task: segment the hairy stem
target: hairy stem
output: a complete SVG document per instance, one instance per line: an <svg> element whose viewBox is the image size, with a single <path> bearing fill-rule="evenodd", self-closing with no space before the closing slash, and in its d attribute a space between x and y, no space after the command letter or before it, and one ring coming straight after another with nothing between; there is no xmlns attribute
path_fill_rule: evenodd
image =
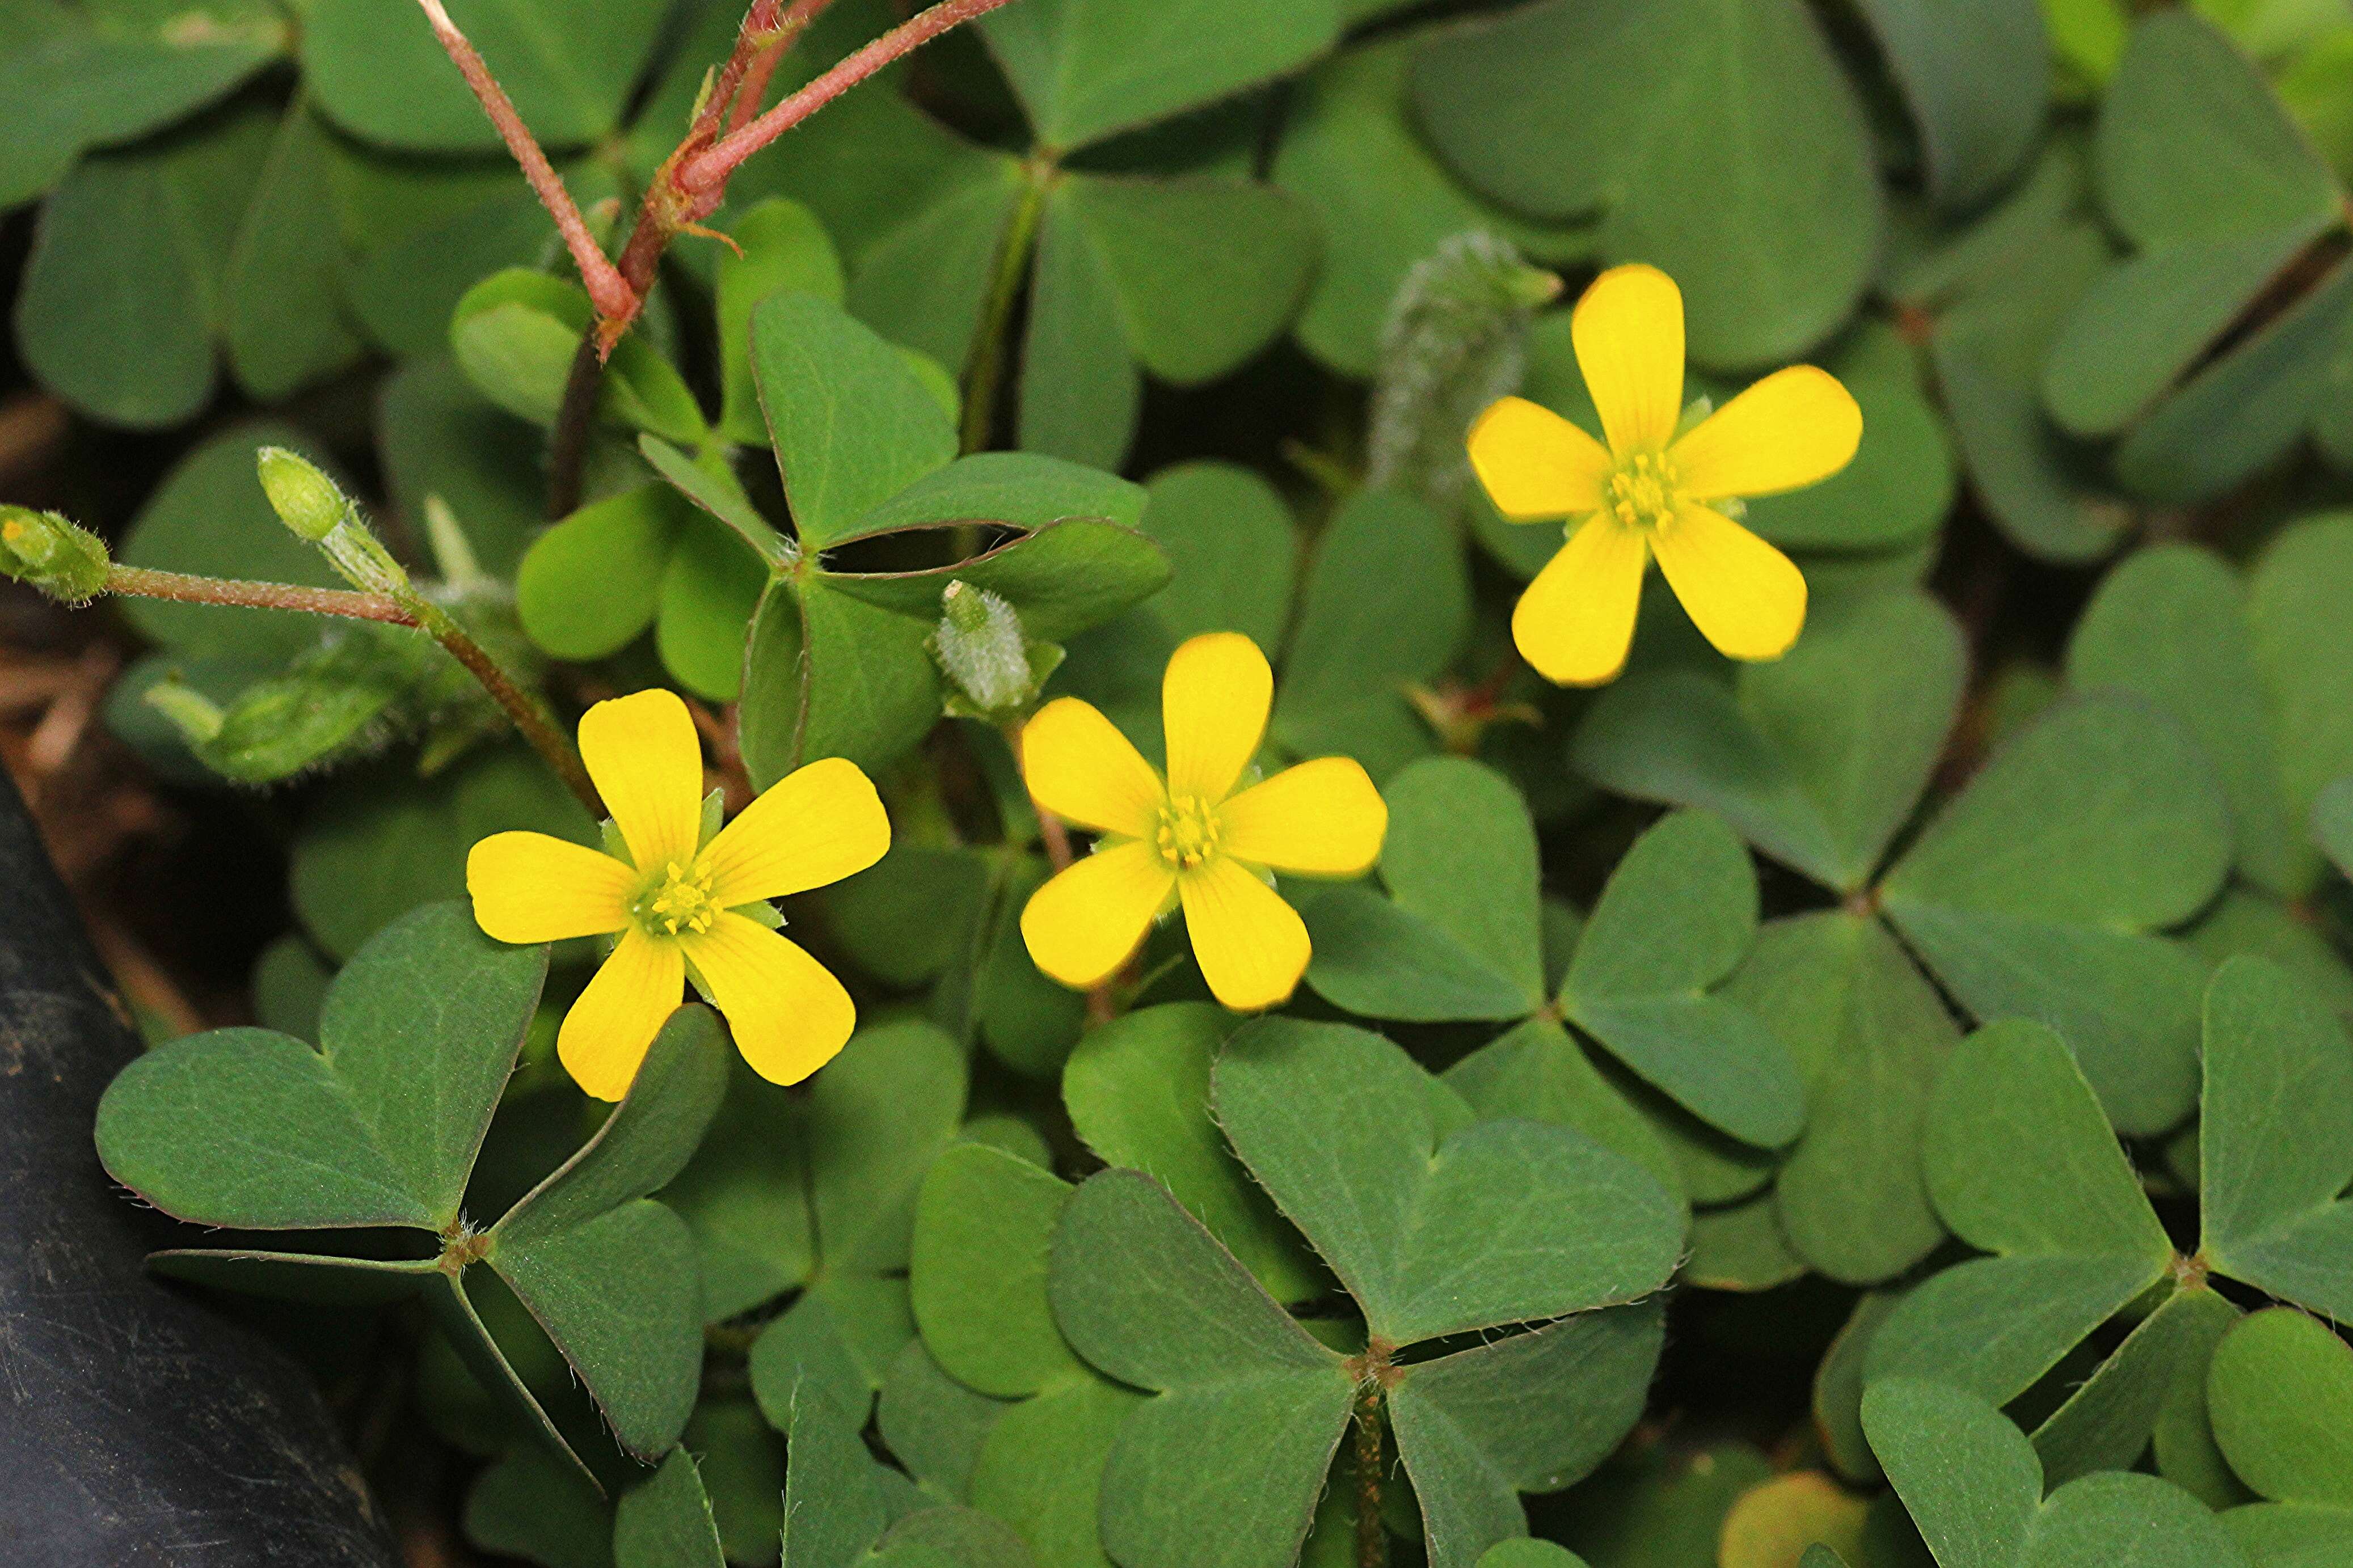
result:
<svg viewBox="0 0 2353 1568"><path fill-rule="evenodd" d="M681 163L677 173L679 185L687 192L699 193L720 187L745 160L851 88L954 27L1008 4L1008 0L944 0L862 47L765 113Z"/></svg>
<svg viewBox="0 0 2353 1568"><path fill-rule="evenodd" d="M419 626L471 673L522 734L596 819L606 816L604 805L574 743L562 731L539 698L523 688L449 613L411 590L400 599Z"/></svg>
<svg viewBox="0 0 2353 1568"><path fill-rule="evenodd" d="M587 290L600 315L634 314L636 306L619 272L608 261L563 182L483 58L449 17L441 0L418 0L439 42L454 62L520 166L533 191L554 221L581 273Z"/></svg>
<svg viewBox="0 0 2353 1568"><path fill-rule="evenodd" d="M418 623L409 610L389 596L372 593L269 583L220 579L178 573L114 564L109 569L103 587L108 594L189 603L263 608L366 620L413 626Z"/></svg>
<svg viewBox="0 0 2353 1568"><path fill-rule="evenodd" d="M1368 1378L1360 1388L1354 1415L1354 1462L1357 1489L1356 1515L1356 1557L1357 1568L1387 1568L1388 1557L1386 1533L1382 1520L1382 1486L1381 1384Z"/></svg>
<svg viewBox="0 0 2353 1568"><path fill-rule="evenodd" d="M1008 352L1007 335L1015 305L1034 254L1045 197L1054 174L1050 163L1041 159L1029 164L1024 190L1003 236L966 378L962 443L966 455L984 449L993 437L998 395L1003 384Z"/></svg>

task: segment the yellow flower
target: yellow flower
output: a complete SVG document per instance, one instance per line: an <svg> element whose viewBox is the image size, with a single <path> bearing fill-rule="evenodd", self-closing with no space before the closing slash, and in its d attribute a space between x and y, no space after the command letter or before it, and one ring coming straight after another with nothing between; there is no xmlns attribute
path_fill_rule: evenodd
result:
<svg viewBox="0 0 2353 1568"><path fill-rule="evenodd" d="M1485 410L1468 434L1470 461L1498 510L1512 522L1567 521L1567 542L1522 595L1513 620L1514 641L1533 667L1556 684L1593 685L1611 680L1625 664L1648 558L1654 553L1670 584L1702 633L1726 657L1752 660L1778 658L1796 641L1806 614L1807 583L1791 561L1711 503L1799 489L1833 475L1853 458L1862 431L1859 408L1837 379L1810 364L1786 368L1759 381L1680 437L1684 350L1682 300L1675 283L1653 268L1630 264L1604 272L1579 300L1570 322L1575 351L1609 444L1527 399L1504 398Z"/></svg>
<svg viewBox="0 0 2353 1568"><path fill-rule="evenodd" d="M740 1051L762 1078L786 1084L804 1079L839 1051L855 1026L855 1005L839 981L800 947L742 909L839 880L874 864L889 847L891 826L871 783L855 763L834 758L809 763L772 786L706 844L702 841L703 788L701 748L691 715L675 693L656 689L594 705L579 724L580 751L628 852L625 858L535 832L506 831L478 842L468 859L468 884L479 925L499 942L533 943L618 933L619 941L562 1023L557 1055L584 1091L604 1100L621 1099L660 1026L679 1005L688 972L727 1019Z"/></svg>
<svg viewBox="0 0 2353 1568"><path fill-rule="evenodd" d="M1387 826L1386 805L1359 763L1339 756L1306 762L1236 793L1263 738L1271 708L1271 673L1262 652L1243 635L1220 633L1193 637L1175 651L1164 676L1163 715L1169 769L1166 782L1098 710L1079 699L1060 699L1040 710L1021 731L1022 767L1032 796L1043 809L1104 836L1093 853L1056 875L1030 899L1020 926L1032 959L1043 972L1067 985L1091 988L1114 973L1138 948L1155 918L1180 902L1198 963L1219 1002L1238 1012L1271 1007L1291 996L1310 959L1310 939L1297 913L1270 887L1266 870L1335 879L1361 875L1377 859Z"/></svg>

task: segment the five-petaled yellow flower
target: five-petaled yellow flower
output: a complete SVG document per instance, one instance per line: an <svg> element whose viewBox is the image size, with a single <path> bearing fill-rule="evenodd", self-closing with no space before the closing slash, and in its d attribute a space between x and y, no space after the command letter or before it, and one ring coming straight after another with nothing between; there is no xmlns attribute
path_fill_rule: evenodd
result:
<svg viewBox="0 0 2353 1568"><path fill-rule="evenodd" d="M1138 948L1155 918L1180 902L1197 960L1217 1000L1237 1012L1269 1008L1289 998L1310 961L1310 938L1298 914L1270 887L1266 870L1334 879L1361 875L1377 860L1387 826L1387 805L1360 764L1344 756L1308 761L1237 792L1264 735L1271 708L1271 674L1264 655L1246 636L1217 632L1191 638L1174 653L1164 676L1163 713L1168 767L1166 782L1099 710L1078 699L1058 699L1037 712L1021 733L1022 766L1031 795L1043 809L1104 836L1092 853L1058 874L1032 897L1020 918L1025 944L1040 970L1069 986L1089 988L1114 973Z"/></svg>
<svg viewBox="0 0 2353 1568"><path fill-rule="evenodd" d="M1726 657L1751 660L1776 659L1794 644L1806 616L1807 583L1788 558L1711 504L1799 489L1833 475L1852 458L1861 438L1862 416L1850 393L1829 373L1804 364L1768 374L1679 437L1685 354L1682 298L1674 282L1653 268L1630 264L1603 272L1577 305L1570 323L1577 357L1607 437L1606 447L1571 422L1524 398L1504 398L1485 410L1468 434L1470 460L1497 509L1512 522L1567 521L1567 542L1524 593L1512 621L1515 643L1533 667L1556 684L1596 685L1616 677L1628 657L1647 559L1655 554L1668 582L1700 631Z"/></svg>
<svg viewBox="0 0 2353 1568"><path fill-rule="evenodd" d="M625 858L535 832L502 832L476 843L468 860L468 885L481 930L502 942L533 943L618 933L619 941L562 1023L557 1055L584 1091L606 1100L621 1099L662 1023L679 1005L687 973L725 1016L745 1061L764 1078L781 1084L801 1081L839 1052L855 1026L855 1004L835 976L767 922L740 910L839 880L874 864L889 847L891 826L871 781L856 764L838 758L812 763L776 784L705 844L702 752L690 712L675 693L656 689L594 705L579 724L580 751L628 853Z"/></svg>

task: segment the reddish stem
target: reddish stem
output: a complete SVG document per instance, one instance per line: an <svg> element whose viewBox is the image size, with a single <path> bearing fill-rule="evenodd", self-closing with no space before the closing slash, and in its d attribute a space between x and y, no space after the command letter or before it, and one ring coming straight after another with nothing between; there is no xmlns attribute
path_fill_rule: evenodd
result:
<svg viewBox="0 0 2353 1568"><path fill-rule="evenodd" d="M215 605L256 607L367 620L408 626L418 625L415 616L390 597L377 594L259 582L226 580L116 564L111 567L104 586L112 595Z"/></svg>
<svg viewBox="0 0 2353 1568"><path fill-rule="evenodd" d="M682 190L692 195L719 189L745 160L851 88L950 29L1006 5L1008 0L944 0L862 47L762 115L683 163L677 171L676 180Z"/></svg>
<svg viewBox="0 0 2353 1568"><path fill-rule="evenodd" d="M441 0L418 0L443 47L456 64L558 228L581 273L586 288L600 316L634 316L638 306L620 274L604 254L562 181L482 58L448 16Z"/></svg>

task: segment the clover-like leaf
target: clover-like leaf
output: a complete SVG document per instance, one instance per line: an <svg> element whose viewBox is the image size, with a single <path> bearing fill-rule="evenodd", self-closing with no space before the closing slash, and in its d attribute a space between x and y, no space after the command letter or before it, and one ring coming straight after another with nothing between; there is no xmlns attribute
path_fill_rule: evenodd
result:
<svg viewBox="0 0 2353 1568"><path fill-rule="evenodd" d="M1950 992L1981 1020L2015 1014L2046 1022L2067 1040L2117 1127L2149 1134L2177 1122L2194 1097L2198 966L2182 949L2152 933L2193 915L2219 889L2231 852L2230 826L2221 794L2180 731L2140 703L2112 697L2083 697L2058 705L2006 746L1924 832L1883 880L1886 914Z"/></svg>
<svg viewBox="0 0 2353 1568"><path fill-rule="evenodd" d="M2029 1442L1996 1408L1977 1396L1937 1384L1900 1377L1874 1384L1864 1398L1862 1420L1873 1446L1940 1568L2095 1568L2125 1561L2154 1568L2249 1568L2248 1558L2219 1520L2191 1495L2158 1478L2122 1471L2084 1476L2042 1497L2043 1471Z"/></svg>
<svg viewBox="0 0 2353 1568"><path fill-rule="evenodd" d="M1947 1065L1930 1116L1923 1159L1938 1212L1959 1237L1993 1255L1947 1268L1908 1294L1872 1340L1866 1366L1870 1381L1901 1374L1937 1378L1991 1400L2007 1401L2049 1370L2066 1351L2167 1274L2174 1252L2081 1072L2054 1034L2019 1020L1984 1027L1957 1047ZM2003 1086L1998 1099L1983 1092L1989 1083Z"/></svg>
<svg viewBox="0 0 2353 1568"><path fill-rule="evenodd" d="M1371 1333L1398 1346L1472 1330L1541 1321L1641 1298L1665 1281L1680 1248L1680 1214L1672 1200L1634 1165L1564 1129L1521 1121L1472 1122L1469 1108L1388 1042L1357 1029L1285 1019L1249 1025L1220 1057L1213 1078L1217 1115L1239 1153L1363 1307ZM1354 1111L1335 1123L1330 1110L1343 1104Z"/></svg>
<svg viewBox="0 0 2353 1568"><path fill-rule="evenodd" d="M2339 1320L2353 1316L2353 1205L2339 1196L2353 1181L2353 1038L2285 971L2263 960L2242 957L2225 963L2216 973L2206 997L2203 1112L2199 1130L2203 1254L2218 1270Z"/></svg>
<svg viewBox="0 0 2353 1568"><path fill-rule="evenodd" d="M2208 1372L2206 1402L2215 1440L2236 1476L2263 1500L2226 1512L2223 1520L2259 1562L2325 1561L2353 1547L2353 1449L2347 1441L2353 1424L2353 1352L2321 1321L2276 1307L2250 1315L2221 1339Z"/></svg>
<svg viewBox="0 0 2353 1568"><path fill-rule="evenodd" d="M616 1505L613 1552L615 1568L723 1568L724 1559L711 1500L693 1457L683 1448L673 1449L649 1479L619 1499Z"/></svg>
<svg viewBox="0 0 2353 1568"><path fill-rule="evenodd" d="M1774 1148L1794 1140L1805 1122L1803 1086L1786 1047L1755 1014L1711 992L1745 957L1757 931L1757 898L1755 874L1746 848L1722 819L1703 812L1671 815L1639 839L1604 886L1559 992L1561 1011L1634 1071L1712 1126L1752 1144Z"/></svg>

